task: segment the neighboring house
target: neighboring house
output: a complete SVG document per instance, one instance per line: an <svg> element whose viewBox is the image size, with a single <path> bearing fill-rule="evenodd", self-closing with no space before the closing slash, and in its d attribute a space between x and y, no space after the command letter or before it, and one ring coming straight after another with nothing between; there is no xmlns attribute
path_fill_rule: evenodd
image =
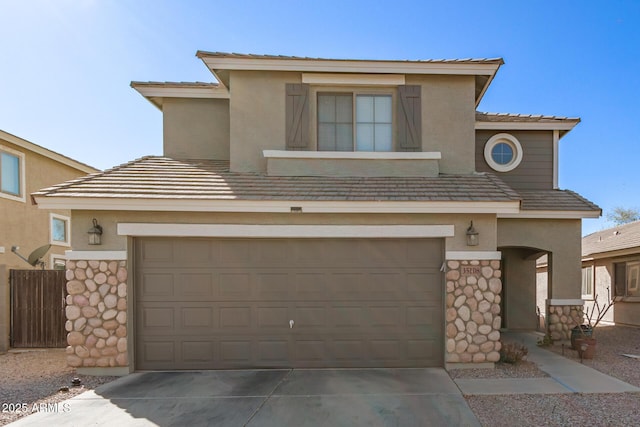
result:
<svg viewBox="0 0 640 427"><path fill-rule="evenodd" d="M43 210L34 205L30 197L30 193L47 186L98 171L94 168L15 136L0 130L0 352L8 351L9 345L10 319L10 292L8 284L9 270L14 269L29 269L33 268L11 251L13 246L19 246L18 252L26 257L35 249L47 244L53 245L44 259L47 268L64 268L65 252L71 247L70 220L70 210L62 208Z"/></svg>
<svg viewBox="0 0 640 427"><path fill-rule="evenodd" d="M640 326L640 221L636 221L597 232L584 237L582 241L582 296L588 306L592 306L596 294L600 306L605 304L608 297L615 298L616 302L612 309L606 315L605 320L621 324Z"/></svg>
<svg viewBox="0 0 640 427"><path fill-rule="evenodd" d="M552 261L549 305L555 309L581 313L580 266L581 218L598 217L601 209L571 191L558 189L558 148L560 139L580 121L576 118L475 112L503 59L402 61L344 60L197 52L219 83L131 83L135 89L163 112L164 156L144 157L87 178L41 190L33 196L41 207L72 209L73 246L67 266L70 293L77 296L67 307L69 336L68 363L88 373L110 367L113 374L149 369L208 369L274 367L381 367L450 366L459 363L493 363L499 359L500 329L534 329L536 325L536 258L547 253ZM104 231L101 246L89 245L85 234L95 218ZM565 315L550 327L566 335L573 324Z"/></svg>

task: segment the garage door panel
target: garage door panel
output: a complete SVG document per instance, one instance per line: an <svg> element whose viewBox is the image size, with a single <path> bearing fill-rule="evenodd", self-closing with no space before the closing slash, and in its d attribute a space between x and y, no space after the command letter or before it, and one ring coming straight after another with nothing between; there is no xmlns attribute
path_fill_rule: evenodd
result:
<svg viewBox="0 0 640 427"><path fill-rule="evenodd" d="M209 369L307 367L405 367L441 366L443 351L443 279L439 270L442 259L442 241L425 239L369 239L195 239L145 238L136 243L135 320L136 369ZM196 257L185 256L188 252L197 253Z"/></svg>
<svg viewBox="0 0 640 427"><path fill-rule="evenodd" d="M220 272L218 276L218 280L219 300L246 300L252 298L251 276L249 273L238 270L239 271Z"/></svg>

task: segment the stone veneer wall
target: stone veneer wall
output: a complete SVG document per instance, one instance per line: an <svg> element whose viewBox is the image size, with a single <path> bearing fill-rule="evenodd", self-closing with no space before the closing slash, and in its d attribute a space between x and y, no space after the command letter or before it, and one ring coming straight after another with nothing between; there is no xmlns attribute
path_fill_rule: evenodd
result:
<svg viewBox="0 0 640 427"><path fill-rule="evenodd" d="M74 367L123 367L128 365L127 338L127 276L126 261L114 261L78 260L76 261L67 261L66 267L67 289L66 325L68 346L66 350L68 365Z"/></svg>
<svg viewBox="0 0 640 427"><path fill-rule="evenodd" d="M552 339L557 340L569 340L571 337L571 329L577 325L577 320L581 321L584 317L582 305L559 305L557 306L549 306L547 311L548 315L548 331Z"/></svg>
<svg viewBox="0 0 640 427"><path fill-rule="evenodd" d="M499 329L501 325L500 306L502 286L500 264L500 260L481 260L458 261L448 260L447 264L448 270L446 274L446 351L445 362L450 363L472 363L495 362L499 361L500 357L499 351L501 346Z"/></svg>

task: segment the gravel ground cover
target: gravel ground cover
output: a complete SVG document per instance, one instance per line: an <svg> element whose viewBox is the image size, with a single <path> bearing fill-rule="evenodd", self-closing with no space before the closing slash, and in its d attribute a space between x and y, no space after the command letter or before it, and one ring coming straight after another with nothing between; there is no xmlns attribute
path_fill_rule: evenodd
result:
<svg viewBox="0 0 640 427"><path fill-rule="evenodd" d="M595 359L584 359L582 363L606 374L617 378L640 388L640 359L626 357L621 354L630 354L640 356L640 328L629 327L618 325L614 326L600 326L595 328L593 337L597 340ZM569 359L580 362L578 352L573 350L568 343L563 347L558 343L547 348L558 354L562 354Z"/></svg>
<svg viewBox="0 0 640 427"><path fill-rule="evenodd" d="M118 377L105 376L103 377L78 375L73 368L67 367L65 349L47 349L12 352L0 355L0 426L8 424L22 417L35 412L40 404L51 404L63 401L105 383L113 380ZM72 386L71 381L76 377L80 379L82 384L79 388Z"/></svg>
<svg viewBox="0 0 640 427"><path fill-rule="evenodd" d="M640 426L640 393L611 393L605 394L496 395L486 396L465 396L467 402L482 425L487 427L514 426L569 426L588 425L592 427L607 426ZM594 360L584 360L584 364L640 388L640 359L628 358L620 354L640 354L640 328L635 328L620 326L597 327L595 336L599 342ZM483 373L461 373L459 377L457 372L450 373L454 378L507 378L506 374L518 378L535 377L537 368L524 364L511 366L503 373L499 363L494 370L487 370ZM546 348L575 361L580 362L577 352L569 349L567 344L563 349L561 342Z"/></svg>

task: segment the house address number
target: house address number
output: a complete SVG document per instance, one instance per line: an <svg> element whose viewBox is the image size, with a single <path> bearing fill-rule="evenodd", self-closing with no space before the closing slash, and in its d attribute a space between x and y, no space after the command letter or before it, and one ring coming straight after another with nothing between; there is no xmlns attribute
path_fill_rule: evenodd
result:
<svg viewBox="0 0 640 427"><path fill-rule="evenodd" d="M461 269L461 274L467 276L480 275L481 271L480 267L476 266L463 266Z"/></svg>

